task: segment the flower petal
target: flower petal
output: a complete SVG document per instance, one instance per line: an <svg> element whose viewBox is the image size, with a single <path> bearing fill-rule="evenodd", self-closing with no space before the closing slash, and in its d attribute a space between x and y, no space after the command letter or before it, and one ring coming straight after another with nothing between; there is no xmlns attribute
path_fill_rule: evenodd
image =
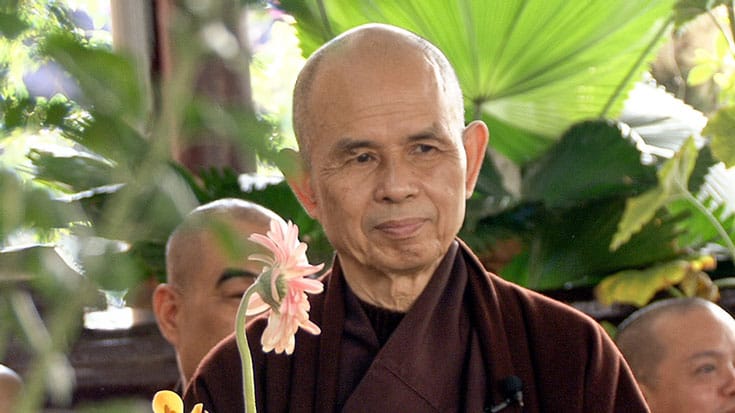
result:
<svg viewBox="0 0 735 413"><path fill-rule="evenodd" d="M200 413L204 412L205 413L209 413L205 410L203 410L203 404L201 403L199 403L195 405L192 410L191 413Z"/></svg>
<svg viewBox="0 0 735 413"><path fill-rule="evenodd" d="M184 406L183 402L178 394L172 391L166 390L162 390L155 393L152 403L152 409L154 413L183 413Z"/></svg>
<svg viewBox="0 0 735 413"><path fill-rule="evenodd" d="M251 295L248 303L246 312L246 316L251 316L256 315L262 313L266 311L270 308L270 305L263 300L257 292Z"/></svg>

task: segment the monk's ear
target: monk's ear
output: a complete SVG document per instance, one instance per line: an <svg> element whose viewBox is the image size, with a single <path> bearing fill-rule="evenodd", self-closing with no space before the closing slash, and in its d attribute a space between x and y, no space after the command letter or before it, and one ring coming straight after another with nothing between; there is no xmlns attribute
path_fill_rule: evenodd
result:
<svg viewBox="0 0 735 413"><path fill-rule="evenodd" d="M283 173L287 182L295 195L307 213L313 218L318 220L318 206L312 186L310 177L306 170L301 157L296 151L287 148L280 151L277 164Z"/></svg>
<svg viewBox="0 0 735 413"><path fill-rule="evenodd" d="M160 332L166 339L170 343L175 347L178 343L179 334L178 315L180 309L180 305L179 301L180 297L178 293L172 285L164 283L158 285L154 291L152 299L152 305L155 316Z"/></svg>
<svg viewBox="0 0 735 413"><path fill-rule="evenodd" d="M485 156L489 137L489 132L485 123L481 121L475 120L465 127L462 138L467 160L466 191L466 197L469 198L474 190Z"/></svg>

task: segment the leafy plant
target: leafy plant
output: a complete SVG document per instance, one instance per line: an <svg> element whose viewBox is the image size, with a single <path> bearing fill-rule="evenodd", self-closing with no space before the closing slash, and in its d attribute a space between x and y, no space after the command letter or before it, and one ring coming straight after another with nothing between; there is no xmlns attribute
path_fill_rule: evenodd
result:
<svg viewBox="0 0 735 413"><path fill-rule="evenodd" d="M154 112L131 57L110 51L109 44L99 44L70 21L68 12L60 2L28 1L0 10L0 31L9 36L0 39L0 70L8 74L0 82L0 150L4 152L0 165L0 198L3 202L0 229L0 319L4 320L0 329L0 355L4 358L9 338L23 339L28 345L31 358L24 395L16 411L25 412L38 411L48 395L53 405L69 405L74 378L66 355L81 329L83 308L100 306L99 290L123 291L135 288L150 277L164 277L164 242L183 216L201 202L226 194L268 201L297 204L282 196L282 184L247 192L229 178L230 172L204 174L203 181L171 160L171 143L176 135L206 129L230 136L237 147L257 150L263 160L273 162L273 127L243 107L225 107L195 94L191 86L195 68L213 52L199 34L203 26L223 18L205 7L188 10L177 17L177 40L189 46L183 55L176 57L177 69L171 78L156 85L160 98ZM34 97L26 90L18 67L27 62L52 62L64 70L78 92L73 99L57 95L49 99Z"/></svg>

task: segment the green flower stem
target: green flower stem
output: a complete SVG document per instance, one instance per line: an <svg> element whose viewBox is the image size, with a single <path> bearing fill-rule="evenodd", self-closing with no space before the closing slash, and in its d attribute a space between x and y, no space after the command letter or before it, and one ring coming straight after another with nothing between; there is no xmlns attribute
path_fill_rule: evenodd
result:
<svg viewBox="0 0 735 413"><path fill-rule="evenodd" d="M242 365L243 395L244 399L245 413L256 413L255 393L254 382L253 363L247 340L246 329L245 327L246 315L249 299L254 292L254 286L258 283L254 283L245 293L241 301L237 312L236 321L236 339Z"/></svg>

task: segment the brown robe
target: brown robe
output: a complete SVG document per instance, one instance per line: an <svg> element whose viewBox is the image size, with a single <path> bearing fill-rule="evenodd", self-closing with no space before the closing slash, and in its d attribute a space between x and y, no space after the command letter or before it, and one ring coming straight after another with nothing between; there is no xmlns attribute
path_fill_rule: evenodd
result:
<svg viewBox="0 0 735 413"><path fill-rule="evenodd" d="M261 353L259 339L266 319L255 320L247 330L254 361L257 405L259 413L272 412L480 412L505 400L500 381L512 375L522 378L525 412L648 412L630 371L614 344L596 322L575 309L486 273L472 252L460 242L455 242L425 289L382 348L365 313L345 282L337 259L330 275L325 276L325 293L311 297L311 319L321 327L323 333L317 337L301 331L296 335L296 351L291 356ZM203 361L186 391L185 400L187 409L201 401L210 413L243 412L240 364L235 338L231 336L219 344ZM521 412L520 406L512 404L501 412Z"/></svg>

